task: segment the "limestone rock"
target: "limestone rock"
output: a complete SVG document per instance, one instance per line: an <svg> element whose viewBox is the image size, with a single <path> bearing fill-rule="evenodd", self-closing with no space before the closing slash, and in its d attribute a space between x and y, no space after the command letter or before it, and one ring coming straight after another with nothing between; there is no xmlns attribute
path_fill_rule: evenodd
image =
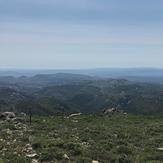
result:
<svg viewBox="0 0 163 163"><path fill-rule="evenodd" d="M99 163L99 161L95 160L93 160L92 163Z"/></svg>
<svg viewBox="0 0 163 163"><path fill-rule="evenodd" d="M31 163L38 163L38 160L34 159L32 159Z"/></svg>
<svg viewBox="0 0 163 163"><path fill-rule="evenodd" d="M157 148L157 150L162 151L163 151L163 148Z"/></svg>
<svg viewBox="0 0 163 163"><path fill-rule="evenodd" d="M64 153L63 158L69 160L70 159L66 153L65 155Z"/></svg>
<svg viewBox="0 0 163 163"><path fill-rule="evenodd" d="M38 155L35 153L26 155L28 158L38 158Z"/></svg>

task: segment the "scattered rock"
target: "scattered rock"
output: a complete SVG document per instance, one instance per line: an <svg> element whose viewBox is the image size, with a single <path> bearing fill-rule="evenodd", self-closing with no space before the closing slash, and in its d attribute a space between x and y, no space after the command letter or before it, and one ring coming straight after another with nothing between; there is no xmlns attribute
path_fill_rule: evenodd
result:
<svg viewBox="0 0 163 163"><path fill-rule="evenodd" d="M72 120L72 122L77 123L78 123L78 120Z"/></svg>
<svg viewBox="0 0 163 163"><path fill-rule="evenodd" d="M76 116L78 116L82 114L83 113L75 113L70 115L69 114L69 118Z"/></svg>
<svg viewBox="0 0 163 163"><path fill-rule="evenodd" d="M5 143L9 146L10 146L10 142Z"/></svg>
<svg viewBox="0 0 163 163"><path fill-rule="evenodd" d="M119 136L116 134L114 134L114 137L117 138Z"/></svg>
<svg viewBox="0 0 163 163"><path fill-rule="evenodd" d="M31 163L38 163L38 160L34 159L32 159Z"/></svg>
<svg viewBox="0 0 163 163"><path fill-rule="evenodd" d="M13 132L9 129L7 129L6 132L7 134L12 135Z"/></svg>
<svg viewBox="0 0 163 163"><path fill-rule="evenodd" d="M28 153L28 154L33 152L33 149L30 144L26 144L26 145L23 150L24 153Z"/></svg>
<svg viewBox="0 0 163 163"><path fill-rule="evenodd" d="M5 120L6 118L6 116L2 113L0 113L0 118L1 120Z"/></svg>
<svg viewBox="0 0 163 163"><path fill-rule="evenodd" d="M35 141L36 138L34 136L30 135L29 138L28 138L30 143Z"/></svg>
<svg viewBox="0 0 163 163"><path fill-rule="evenodd" d="M7 151L7 148L4 147L2 150L3 151Z"/></svg>
<svg viewBox="0 0 163 163"><path fill-rule="evenodd" d="M163 151L163 148L157 148L157 150L162 151Z"/></svg>
<svg viewBox="0 0 163 163"><path fill-rule="evenodd" d="M0 113L0 119L3 120L8 120L12 119L16 117L14 112L2 112L4 113Z"/></svg>
<svg viewBox="0 0 163 163"><path fill-rule="evenodd" d="M66 153L65 155L64 153L63 158L69 160L70 159Z"/></svg>
<svg viewBox="0 0 163 163"><path fill-rule="evenodd" d="M13 119L13 120L15 124L25 124L27 122L22 118L17 118L19 117Z"/></svg>
<svg viewBox="0 0 163 163"><path fill-rule="evenodd" d="M16 155L19 153L15 151L13 154Z"/></svg>
<svg viewBox="0 0 163 163"><path fill-rule="evenodd" d="M27 116L27 114L23 112L19 114L22 116L25 117Z"/></svg>
<svg viewBox="0 0 163 163"><path fill-rule="evenodd" d="M99 163L99 161L93 160L92 163Z"/></svg>
<svg viewBox="0 0 163 163"><path fill-rule="evenodd" d="M121 110L114 108L110 108L108 109L104 109L103 112L105 114L118 113L124 113L123 110Z"/></svg>
<svg viewBox="0 0 163 163"><path fill-rule="evenodd" d="M5 112L3 113L6 117L11 119L16 117L14 112Z"/></svg>
<svg viewBox="0 0 163 163"><path fill-rule="evenodd" d="M31 154L26 155L26 157L31 158L38 158L38 155L35 153Z"/></svg>

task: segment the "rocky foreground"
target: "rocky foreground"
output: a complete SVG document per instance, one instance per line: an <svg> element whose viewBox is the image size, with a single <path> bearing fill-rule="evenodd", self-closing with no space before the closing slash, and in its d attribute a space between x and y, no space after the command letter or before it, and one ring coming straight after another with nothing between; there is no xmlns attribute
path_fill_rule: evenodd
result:
<svg viewBox="0 0 163 163"><path fill-rule="evenodd" d="M150 117L126 115L118 113L120 114L106 115L84 115L78 114L70 116L37 117L32 117L32 125L29 124L29 118L24 115L7 117L0 119L0 163L54 163L95 163L130 163L134 162L141 163L145 162L154 163L159 163L163 162L163 117Z"/></svg>

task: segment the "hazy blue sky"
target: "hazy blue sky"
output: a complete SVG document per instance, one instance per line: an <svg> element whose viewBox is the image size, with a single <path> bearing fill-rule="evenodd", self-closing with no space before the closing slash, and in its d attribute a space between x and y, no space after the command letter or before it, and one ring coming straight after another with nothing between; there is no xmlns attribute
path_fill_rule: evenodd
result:
<svg viewBox="0 0 163 163"><path fill-rule="evenodd" d="M82 68L105 67L163 67L163 0L0 0L0 68Z"/></svg>

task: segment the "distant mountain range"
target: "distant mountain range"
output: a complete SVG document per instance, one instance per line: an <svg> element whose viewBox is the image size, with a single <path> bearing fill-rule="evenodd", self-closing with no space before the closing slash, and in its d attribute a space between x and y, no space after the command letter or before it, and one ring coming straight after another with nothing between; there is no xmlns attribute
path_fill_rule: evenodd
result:
<svg viewBox="0 0 163 163"><path fill-rule="evenodd" d="M32 77L31 79L32 81L32 78L39 78L44 76L42 75L52 75L53 78L54 74L77 74L87 76L88 79L88 76L99 78L105 78L126 79L128 80L141 82L156 83L163 84L163 69L149 68L101 68L97 69L79 69L59 70L0 70L0 76L6 76L10 77L11 76L24 79L23 78L24 76L28 77Z"/></svg>
<svg viewBox="0 0 163 163"><path fill-rule="evenodd" d="M31 109L33 114L51 115L57 112L69 113L72 112L93 113L97 113L101 112L105 108L111 108L113 107L118 108L132 114L163 114L163 84L161 84L161 76L157 78L153 76L153 77L145 76L147 77L139 76L141 77L129 76L130 80L124 79L101 77L92 75L92 76L78 74L64 73L58 73L54 74L40 74L32 76L21 76L17 77L9 76L0 76L0 111L7 111L24 112L28 113ZM157 79L160 78L160 81L151 81Z"/></svg>

